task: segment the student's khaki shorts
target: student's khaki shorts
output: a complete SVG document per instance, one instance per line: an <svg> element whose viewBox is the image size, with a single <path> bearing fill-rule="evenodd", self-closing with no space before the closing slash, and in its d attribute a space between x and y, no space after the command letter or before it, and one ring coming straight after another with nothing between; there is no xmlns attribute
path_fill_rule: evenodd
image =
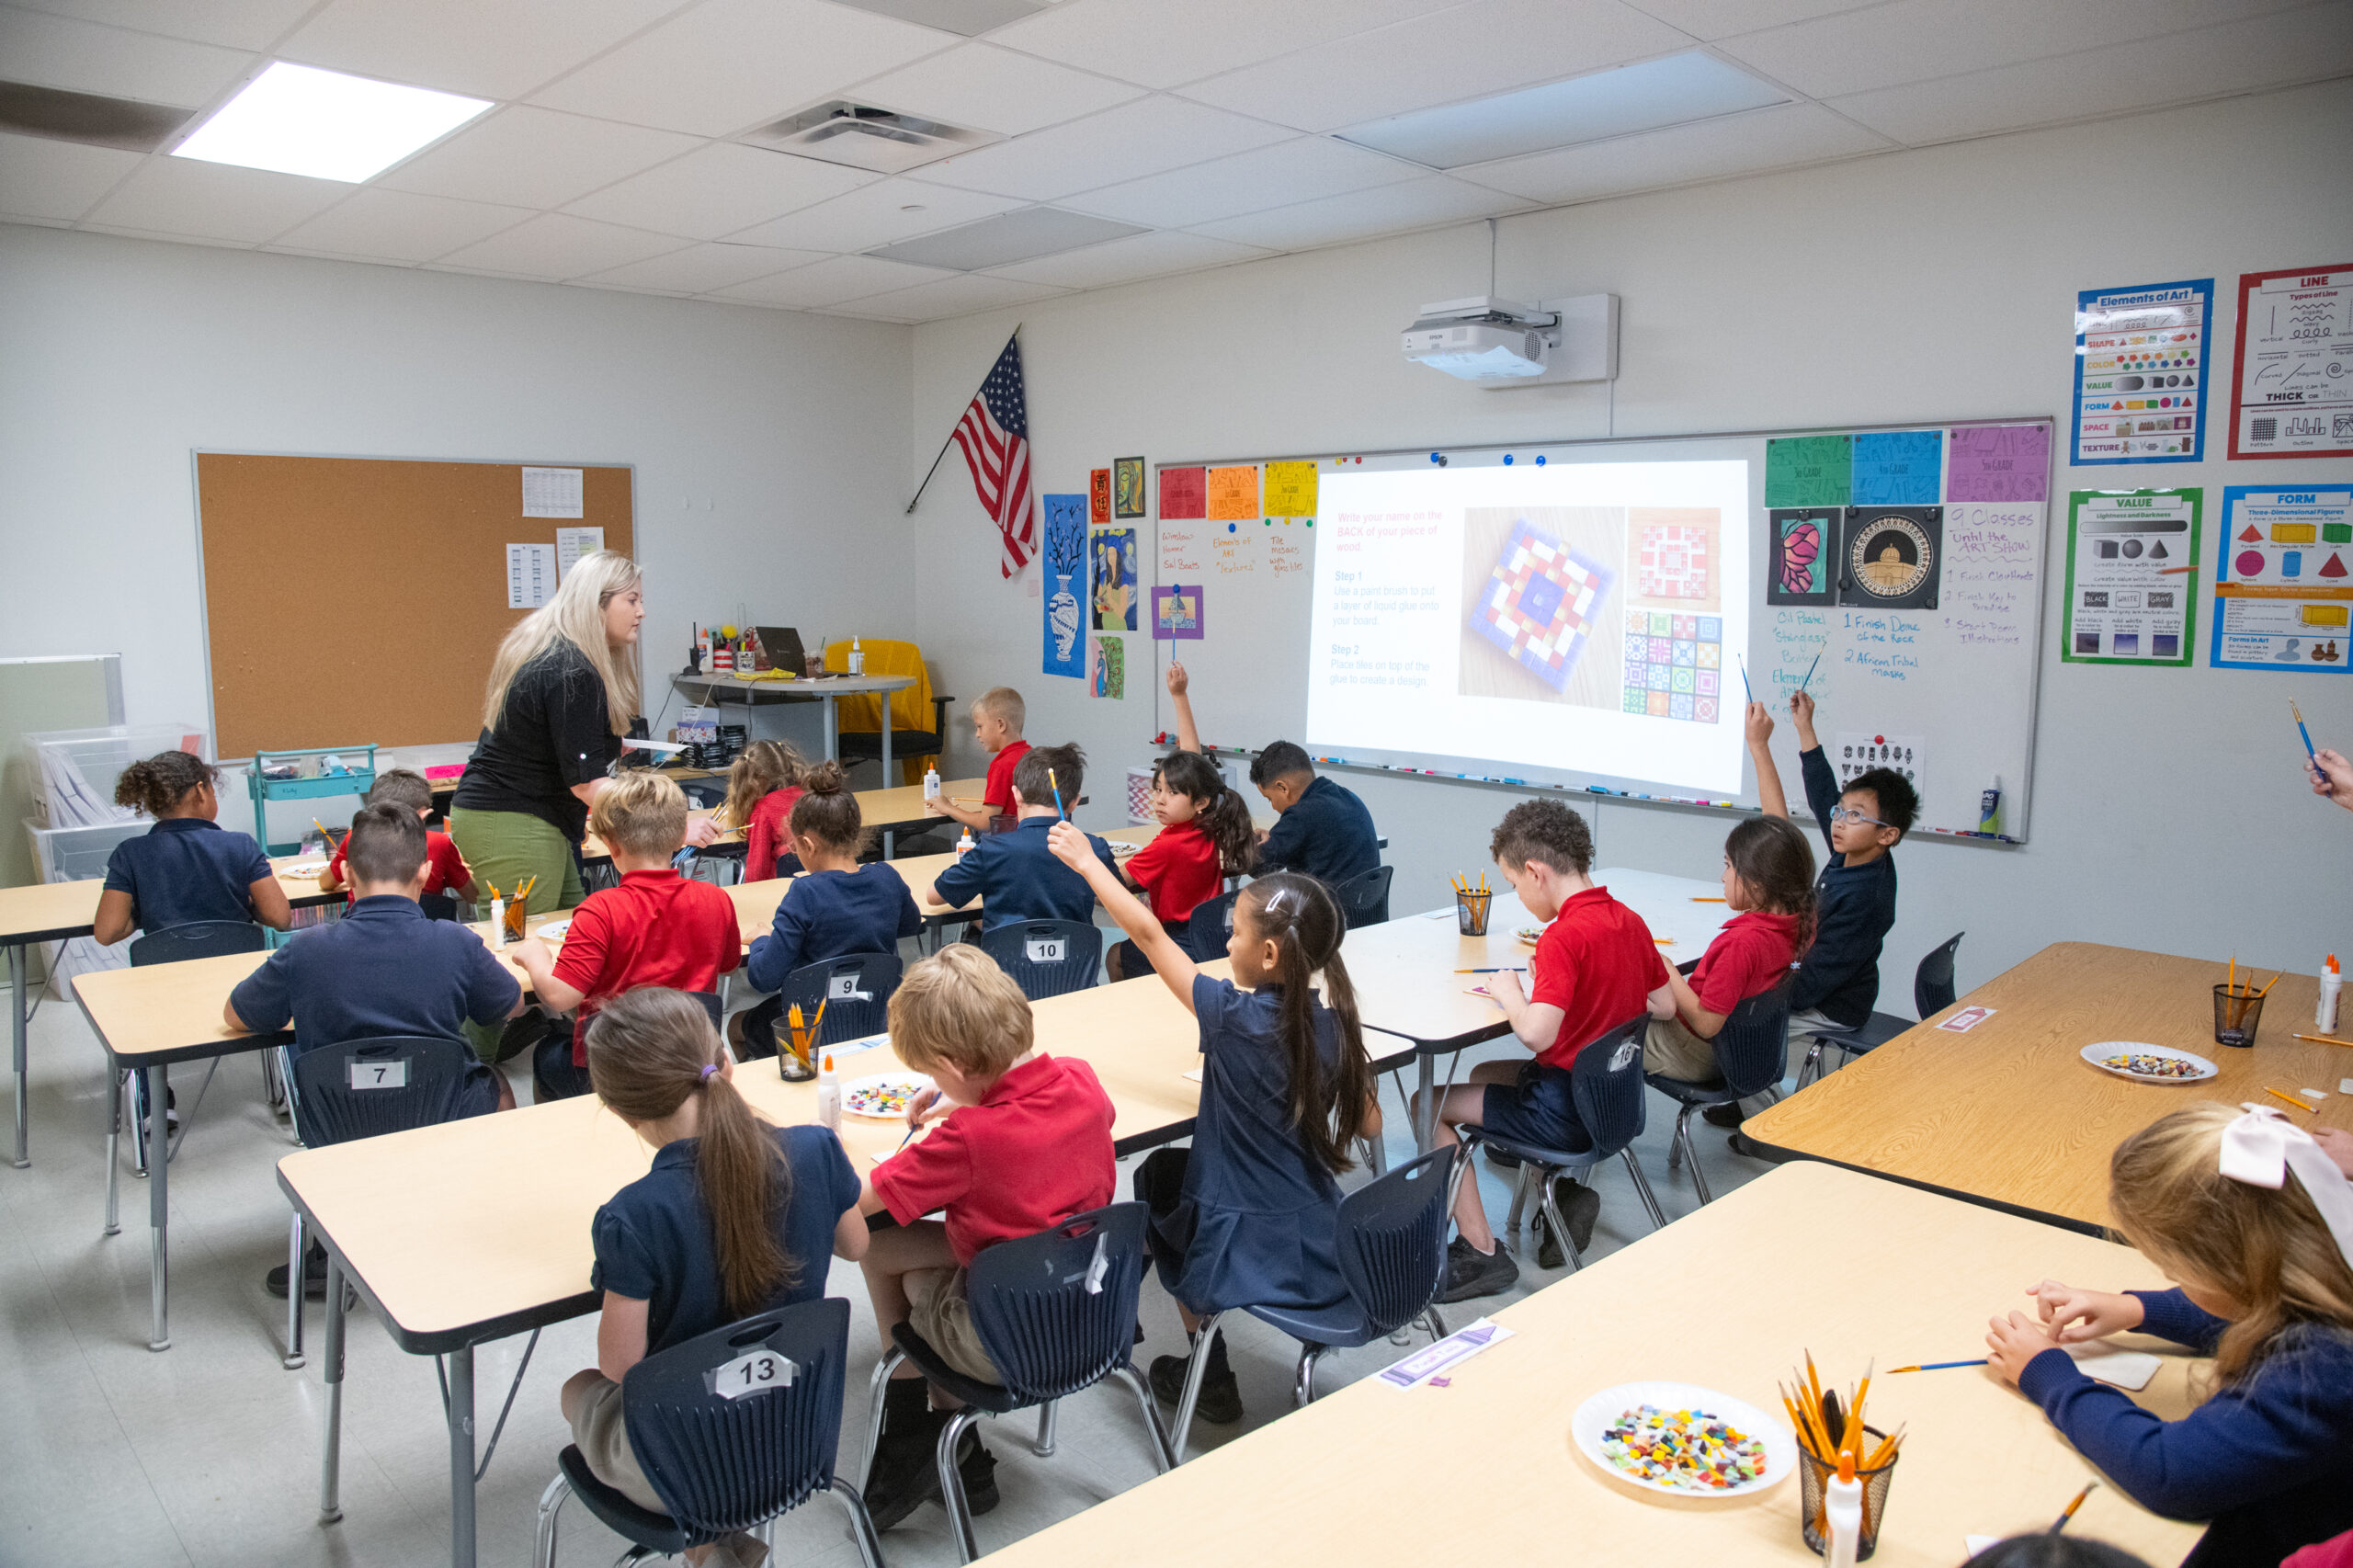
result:
<svg viewBox="0 0 2353 1568"><path fill-rule="evenodd" d="M909 1323L951 1368L979 1381L1001 1385L1003 1379L983 1347L972 1317L966 1292L966 1269L960 1267L911 1270L901 1278L910 1301Z"/></svg>
<svg viewBox="0 0 2353 1568"><path fill-rule="evenodd" d="M1713 1041L1699 1038L1677 1017L1650 1021L1643 1051L1643 1071L1685 1082L1708 1083L1719 1078Z"/></svg>
<svg viewBox="0 0 2353 1568"><path fill-rule="evenodd" d="M659 1514L667 1508L650 1485L630 1445L623 1418L620 1385L600 1376L585 1392L572 1425L574 1440L594 1475L640 1506Z"/></svg>

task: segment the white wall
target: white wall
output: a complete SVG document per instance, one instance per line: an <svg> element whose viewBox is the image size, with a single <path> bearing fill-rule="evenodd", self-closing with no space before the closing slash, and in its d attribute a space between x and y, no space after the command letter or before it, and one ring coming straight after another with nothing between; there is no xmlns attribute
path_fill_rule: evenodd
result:
<svg viewBox="0 0 2353 1568"><path fill-rule="evenodd" d="M656 673L680 667L693 622L737 619L739 605L766 623L915 635L917 608L900 585L911 340L907 327L794 312L0 225L0 576L8 584L0 656L120 649L131 721L203 719L207 709L190 452L194 448L333 455L635 464L637 554L648 572L648 691L669 695ZM316 602L318 635L332 635L332 596L349 587L304 562L285 563L289 604Z"/></svg>
<svg viewBox="0 0 2353 1568"><path fill-rule="evenodd" d="M2078 289L2213 276L2225 345L2238 271L2347 261L2353 240L2340 149L2353 142L2353 85L2341 84L1509 219L1501 223L1495 291L1521 299L1609 290L1623 297L1622 367L1613 419L1618 436L2055 415L2070 406L2072 313ZM2051 552L2036 747L2033 843L2018 849L1923 839L1902 849L1903 908L1883 967L1883 1006L1909 1012L1909 972L1924 950L1965 927L1960 975L1970 985L2056 939L2081 938L2313 971L2325 951L2352 949L2353 820L2304 792L2286 700L2295 694L2319 736L2353 742L2353 679L2188 669L2106 669L2059 663L2060 550ZM1245 457L1601 436L1611 428L1606 392L1591 386L1489 393L1401 363L1394 336L1418 302L1479 292L1487 283L1488 232L1473 225L1035 304L1019 312L1040 488L1074 492L1113 456ZM1155 719L1146 644L1131 637L1130 698L1115 704L1040 673L1040 606L1028 583L1000 584L994 540L953 455L919 514L926 643L960 697L1003 680L1024 690L1032 741L1079 739L1097 766L1092 821L1113 820L1112 772L1148 757ZM1509 790L1349 774L1392 842L1399 910L1443 903L1446 872L1477 865ZM912 457L919 474L1017 319L1010 312L917 328ZM1721 814L1611 804L1598 817L1601 861L1712 877L1727 823ZM2061 489L2180 483L2207 487L2207 560L2212 560L2223 484L2353 476L2353 462L2209 463L2059 471ZM1195 699L1209 738L1263 744L1220 725L1216 692ZM2227 423L2219 406L2208 412L2208 439L2220 448Z"/></svg>

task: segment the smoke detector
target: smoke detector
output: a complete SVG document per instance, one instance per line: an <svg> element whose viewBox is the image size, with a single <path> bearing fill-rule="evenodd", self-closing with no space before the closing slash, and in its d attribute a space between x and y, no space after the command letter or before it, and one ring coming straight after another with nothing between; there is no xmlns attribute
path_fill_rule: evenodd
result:
<svg viewBox="0 0 2353 1568"><path fill-rule="evenodd" d="M742 142L802 156L884 174L898 173L1004 139L997 133L973 130L847 100L829 100L744 135Z"/></svg>

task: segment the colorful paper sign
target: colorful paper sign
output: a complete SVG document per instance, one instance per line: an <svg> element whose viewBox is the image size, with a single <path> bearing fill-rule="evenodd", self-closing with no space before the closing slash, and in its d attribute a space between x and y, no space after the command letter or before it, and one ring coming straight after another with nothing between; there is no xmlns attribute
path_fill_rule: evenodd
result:
<svg viewBox="0 0 2353 1568"><path fill-rule="evenodd" d="M1317 471L1313 461L1268 462L1265 467L1265 498L1263 515L1267 517L1313 517L1317 508Z"/></svg>
<svg viewBox="0 0 2353 1568"><path fill-rule="evenodd" d="M1089 483L1089 521L1097 526L1107 525L1112 521L1111 506L1112 499L1111 471L1108 468L1090 470Z"/></svg>
<svg viewBox="0 0 2353 1568"><path fill-rule="evenodd" d="M2202 490L2076 491L2071 494L2062 657L2064 662L2187 666L2193 662Z"/></svg>
<svg viewBox="0 0 2353 1568"><path fill-rule="evenodd" d="M1236 521L1256 519L1261 516L1258 502L1258 469L1254 465L1210 469L1207 473L1208 519L1215 521Z"/></svg>
<svg viewBox="0 0 2353 1568"><path fill-rule="evenodd" d="M1825 435L1769 439L1767 444L1766 506L1772 507L1844 506L1850 501L1853 437L1847 435Z"/></svg>
<svg viewBox="0 0 2353 1568"><path fill-rule="evenodd" d="M1155 640L1203 640L1203 589L1199 585L1173 585L1152 588L1153 633Z"/></svg>
<svg viewBox="0 0 2353 1568"><path fill-rule="evenodd" d="M2241 274L2234 378L2234 409L2228 452L2232 459L2353 457L2353 265Z"/></svg>
<svg viewBox="0 0 2353 1568"><path fill-rule="evenodd" d="M2202 457L2202 427L2212 278L2079 293L2075 319L2075 386L2072 447L2076 465L2196 461Z"/></svg>
<svg viewBox="0 0 2353 1568"><path fill-rule="evenodd" d="M1162 469L1159 474L1159 517L1165 520L1194 520L1206 518L1206 469L1199 467Z"/></svg>
<svg viewBox="0 0 2353 1568"><path fill-rule="evenodd" d="M1097 631L1136 631L1137 537L1134 528L1095 530L1090 538L1090 579L1093 624Z"/></svg>
<svg viewBox="0 0 2353 1568"><path fill-rule="evenodd" d="M2050 476L2050 426L2039 425L1961 426L1951 429L1945 500L1958 503L2048 500Z"/></svg>
<svg viewBox="0 0 2353 1568"><path fill-rule="evenodd" d="M1861 433L1853 437L1850 503L1855 506L1923 506L1938 504L1942 475L1942 430L1915 430Z"/></svg>
<svg viewBox="0 0 2353 1568"><path fill-rule="evenodd" d="M2313 486L2230 486L2224 491L2225 517L2215 562L2215 603L2209 664L2217 668L2345 673L2353 643L2353 488L2338 482Z"/></svg>

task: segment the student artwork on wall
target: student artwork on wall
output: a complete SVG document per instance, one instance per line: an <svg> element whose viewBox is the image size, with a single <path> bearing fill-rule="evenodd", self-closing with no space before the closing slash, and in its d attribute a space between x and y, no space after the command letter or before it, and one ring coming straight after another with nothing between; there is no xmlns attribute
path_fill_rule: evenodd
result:
<svg viewBox="0 0 2353 1568"><path fill-rule="evenodd" d="M2075 464L2196 461L2203 457L2202 430L2212 278L2080 292L2075 314L2073 460Z"/></svg>
<svg viewBox="0 0 2353 1568"><path fill-rule="evenodd" d="M2216 668L2344 673L2353 665L2353 487L2338 483L2307 486L2228 486L2224 493L2225 512L2215 562L2215 601L2210 663Z"/></svg>
<svg viewBox="0 0 2353 1568"><path fill-rule="evenodd" d="M1942 564L1942 507L1859 504L1846 508L1836 574L1840 605L1879 609L1937 608Z"/></svg>
<svg viewBox="0 0 2353 1568"><path fill-rule="evenodd" d="M1876 768L1886 768L1897 773L1917 790L1922 789L1925 742L1921 736L1843 731L1835 737L1835 756L1831 757L1842 792L1862 774Z"/></svg>
<svg viewBox="0 0 2353 1568"><path fill-rule="evenodd" d="M1074 590L1072 585L1084 569L1086 551L1086 496L1079 494L1049 494L1044 496L1043 572L1051 584L1043 594L1043 673L1085 679L1087 655L1082 634L1085 617L1078 596L1085 585Z"/></svg>
<svg viewBox="0 0 2353 1568"><path fill-rule="evenodd" d="M1207 475L1208 518L1212 521L1244 522L1259 518L1258 470L1254 464L1209 469Z"/></svg>
<svg viewBox="0 0 2353 1568"><path fill-rule="evenodd" d="M1098 635L1092 638L1092 695L1097 699L1124 699L1124 640L1119 636Z"/></svg>
<svg viewBox="0 0 2353 1568"><path fill-rule="evenodd" d="M2292 268L2240 275L2234 378L2234 407L2228 450L2232 459L2353 457L2353 264Z"/></svg>
<svg viewBox="0 0 2353 1568"><path fill-rule="evenodd" d="M2064 662L2187 666L2193 662L2201 490L2076 491L2070 497L2062 657Z"/></svg>
<svg viewBox="0 0 2353 1568"><path fill-rule="evenodd" d="M1152 588L1153 633L1156 641L1202 640L1204 620L1203 590L1199 585L1173 585Z"/></svg>
<svg viewBox="0 0 2353 1568"><path fill-rule="evenodd" d="M1263 513L1267 519L1311 518L1316 514L1318 486L1316 467L1313 461L1283 461L1267 463L1265 468Z"/></svg>
<svg viewBox="0 0 2353 1568"><path fill-rule="evenodd" d="M1145 460L1140 456L1116 459L1113 465L1113 517L1118 519L1142 518L1147 515L1145 497Z"/></svg>
<svg viewBox="0 0 2353 1568"><path fill-rule="evenodd" d="M1768 605L1828 605L1835 601L1834 562L1843 509L1832 507L1774 508L1768 512L1768 563L1765 597Z"/></svg>
<svg viewBox="0 0 2353 1568"><path fill-rule="evenodd" d="M1090 543L1093 620L1096 631L1136 631L1136 529L1104 528L1093 531Z"/></svg>
<svg viewBox="0 0 2353 1568"><path fill-rule="evenodd" d="M1089 521L1097 526L1108 525L1112 520L1112 495L1111 471L1106 468L1090 471L1089 495Z"/></svg>

